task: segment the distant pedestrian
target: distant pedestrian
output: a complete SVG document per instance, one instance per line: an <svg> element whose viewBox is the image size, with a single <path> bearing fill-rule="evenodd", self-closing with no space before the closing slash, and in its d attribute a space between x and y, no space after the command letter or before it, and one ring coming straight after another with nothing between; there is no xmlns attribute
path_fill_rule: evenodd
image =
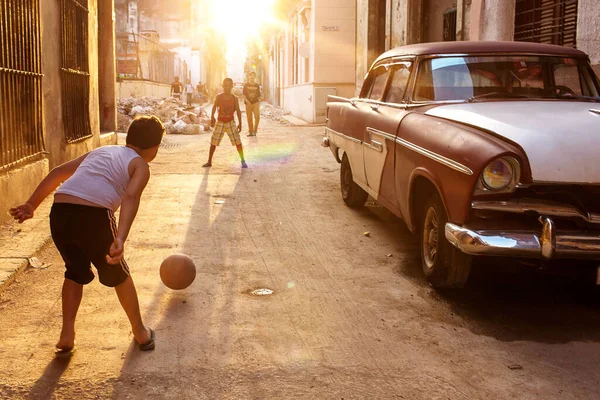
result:
<svg viewBox="0 0 600 400"><path fill-rule="evenodd" d="M242 168L248 168L244 158L243 148L240 135L242 129L241 112L238 101L236 96L231 93L233 86L233 80L230 78L224 78L223 85L224 92L216 96L214 104L212 108L211 117L211 126L215 127L212 135L208 161L202 167L211 167L213 156L217 146L219 146L224 134L227 133L232 145L236 146L241 160ZM236 128L234 114L236 112L239 124ZM215 120L215 113L218 109L218 121Z"/></svg>
<svg viewBox="0 0 600 400"><path fill-rule="evenodd" d="M206 90L205 85L200 81L196 87L196 92L198 96L200 104L202 105L203 104L205 100Z"/></svg>
<svg viewBox="0 0 600 400"><path fill-rule="evenodd" d="M185 87L186 98L186 102L189 106L190 105L192 104L194 89L192 83L191 85L191 81L188 80L188 81Z"/></svg>
<svg viewBox="0 0 600 400"><path fill-rule="evenodd" d="M109 287L114 287L119 300L129 319L134 337L140 350L152 350L155 346L155 332L143 324L136 291L128 266L123 257L125 243L139 206L142 193L150 177L149 163L156 157L165 129L157 117L142 116L135 119L129 126L125 146L103 146L54 168L37 187L27 202L10 210L12 216L21 223L34 216L34 212L42 201L57 188L50 216L50 227L53 240L65 263L65 271L62 289L62 329L55 350L55 357L69 357L75 352L75 321L83 293L83 287L95 279L90 263L95 266L100 283ZM114 214L121 207L118 225Z"/></svg>
<svg viewBox="0 0 600 400"><path fill-rule="evenodd" d="M248 75L248 82L243 87L243 95L245 103L249 132L247 136L256 136L260 119L260 102L262 101L262 97L260 85L255 82L256 76L255 72L251 71Z"/></svg>
<svg viewBox="0 0 600 400"><path fill-rule="evenodd" d="M171 85L170 95L175 98L179 100L181 100L182 87L182 83L179 81L179 77L175 75L173 83Z"/></svg>

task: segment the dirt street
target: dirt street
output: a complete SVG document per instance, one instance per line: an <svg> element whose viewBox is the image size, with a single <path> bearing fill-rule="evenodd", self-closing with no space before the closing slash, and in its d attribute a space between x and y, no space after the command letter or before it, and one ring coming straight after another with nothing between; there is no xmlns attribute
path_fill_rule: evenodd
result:
<svg viewBox="0 0 600 400"><path fill-rule="evenodd" d="M0 296L0 398L5 399L471 399L597 399L600 376L600 332L599 295L586 279L541 274L512 262L479 262L469 286L459 293L432 291L420 272L418 244L402 222L372 202L358 212L345 206L339 194L339 167L328 150L319 146L323 127L292 127L265 120L257 138L243 138L249 169L241 170L235 149L225 140L216 153L212 169L201 168L207 157L209 136L167 136L152 169L152 176L125 251L137 287L146 323L156 330L157 348L145 354L136 349L125 315L113 290L94 282L85 288L77 326L78 351L69 362L54 360L52 351L60 330L60 292L63 270L58 253L51 245L38 256L51 267L28 270ZM159 262L174 252L183 252L194 258L198 273L191 288L171 292L159 281ZM252 289L271 288L273 295L255 296Z"/></svg>

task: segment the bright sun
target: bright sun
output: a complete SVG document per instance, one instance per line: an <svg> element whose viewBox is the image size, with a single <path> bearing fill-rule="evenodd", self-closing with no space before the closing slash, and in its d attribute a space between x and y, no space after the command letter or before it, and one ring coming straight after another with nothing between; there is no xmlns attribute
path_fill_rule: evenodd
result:
<svg viewBox="0 0 600 400"><path fill-rule="evenodd" d="M242 74L247 51L246 46L249 40L254 40L258 38L260 28L275 21L274 12L274 5L276 0L212 0L211 4L212 12L211 24L213 29L222 34L225 38L227 45L227 59L229 74L235 79L240 79Z"/></svg>

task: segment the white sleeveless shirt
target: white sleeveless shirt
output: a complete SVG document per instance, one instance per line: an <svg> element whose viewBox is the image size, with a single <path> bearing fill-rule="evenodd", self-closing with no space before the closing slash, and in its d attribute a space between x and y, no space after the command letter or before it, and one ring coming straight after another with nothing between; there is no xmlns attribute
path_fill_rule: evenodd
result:
<svg viewBox="0 0 600 400"><path fill-rule="evenodd" d="M124 194L130 179L128 167L131 161L140 155L129 147L112 145L98 148L90 152L71 177L64 182L55 193L60 194L65 194L77 197L114 211L118 209L121 203L121 198Z"/></svg>

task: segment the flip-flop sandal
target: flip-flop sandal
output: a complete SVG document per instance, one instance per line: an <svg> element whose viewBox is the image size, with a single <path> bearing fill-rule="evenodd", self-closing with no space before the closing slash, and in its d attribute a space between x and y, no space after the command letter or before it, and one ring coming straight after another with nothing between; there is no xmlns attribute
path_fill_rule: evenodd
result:
<svg viewBox="0 0 600 400"><path fill-rule="evenodd" d="M149 342L145 344L139 344L138 342L138 346L141 351L147 351L155 349L155 332L150 327L151 337Z"/></svg>
<svg viewBox="0 0 600 400"><path fill-rule="evenodd" d="M68 358L73 356L77 349L78 348L74 345L73 347L67 348L61 348L55 347L54 354L55 358Z"/></svg>

